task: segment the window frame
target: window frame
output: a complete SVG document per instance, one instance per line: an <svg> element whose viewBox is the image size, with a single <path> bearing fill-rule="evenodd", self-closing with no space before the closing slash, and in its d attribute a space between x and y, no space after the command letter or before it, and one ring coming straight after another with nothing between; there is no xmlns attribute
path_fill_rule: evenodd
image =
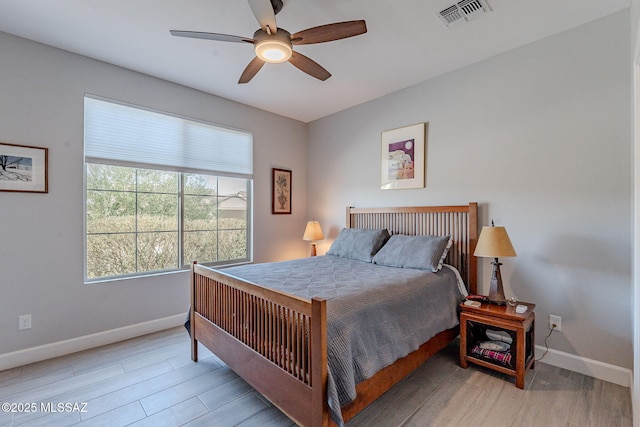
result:
<svg viewBox="0 0 640 427"><path fill-rule="evenodd" d="M229 178L242 179L246 181L246 225L244 229L246 234L246 258L230 260L206 262L197 261L201 264L209 266L220 266L244 264L253 262L253 163L252 156L249 157L250 173L237 173L226 171L206 170L184 166L173 166L144 163L143 159L132 160L129 158L120 160L96 157L86 154L86 148L83 157L83 279L85 284L122 280L183 272L190 268L190 262L184 265L185 215L184 190L186 174L197 174L222 178ZM177 242L177 268L130 273L112 276L104 276L93 278L88 278L88 255L87 204L88 200L87 175L89 164L134 168L178 173ZM165 112L87 94L85 94L85 109L87 99L101 101L148 112L209 126L218 129L245 135L251 137L249 149L251 154L253 150L253 137L252 132ZM135 193L136 201L136 217L138 204L137 198L139 193L136 185ZM133 233L137 237L140 233L137 228ZM138 261L138 255L136 249L136 270ZM216 232L220 231L219 224L216 224ZM85 139L87 129L85 123Z"/></svg>

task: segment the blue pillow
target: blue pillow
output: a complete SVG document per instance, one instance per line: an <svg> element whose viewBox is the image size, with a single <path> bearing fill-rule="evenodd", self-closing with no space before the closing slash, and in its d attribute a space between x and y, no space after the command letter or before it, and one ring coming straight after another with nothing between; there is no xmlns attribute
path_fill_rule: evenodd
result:
<svg viewBox="0 0 640 427"><path fill-rule="evenodd" d="M368 262L372 262L373 257L380 249L390 237L388 230L384 229L371 229L343 228L336 239L331 246L327 254L335 256Z"/></svg>
<svg viewBox="0 0 640 427"><path fill-rule="evenodd" d="M374 257L372 261L376 264L395 267L411 268L429 270L436 272L442 268L442 264L452 243L451 235L442 236L424 235L417 236L397 235L393 235Z"/></svg>

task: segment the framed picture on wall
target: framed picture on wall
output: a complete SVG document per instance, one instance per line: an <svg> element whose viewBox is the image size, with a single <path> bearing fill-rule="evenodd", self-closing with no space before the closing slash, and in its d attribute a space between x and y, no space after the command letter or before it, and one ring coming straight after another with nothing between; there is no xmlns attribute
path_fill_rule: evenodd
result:
<svg viewBox="0 0 640 427"><path fill-rule="evenodd" d="M426 136L427 122L382 132L381 143L381 190L425 188L426 165Z"/></svg>
<svg viewBox="0 0 640 427"><path fill-rule="evenodd" d="M48 161L48 149L39 147L10 144L0 142L0 191L15 192L24 192L47 193L48 189L47 165Z"/></svg>
<svg viewBox="0 0 640 427"><path fill-rule="evenodd" d="M272 171L272 214L291 214L292 176L292 171L283 169L273 168Z"/></svg>

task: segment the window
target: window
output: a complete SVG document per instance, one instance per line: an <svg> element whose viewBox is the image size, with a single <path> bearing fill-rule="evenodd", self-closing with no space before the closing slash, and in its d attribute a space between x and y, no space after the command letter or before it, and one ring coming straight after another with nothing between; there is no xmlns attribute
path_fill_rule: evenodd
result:
<svg viewBox="0 0 640 427"><path fill-rule="evenodd" d="M194 260L204 264L228 264L250 260L251 229L250 224L252 176L252 139L251 134L85 96L85 281L147 274L184 268Z"/></svg>

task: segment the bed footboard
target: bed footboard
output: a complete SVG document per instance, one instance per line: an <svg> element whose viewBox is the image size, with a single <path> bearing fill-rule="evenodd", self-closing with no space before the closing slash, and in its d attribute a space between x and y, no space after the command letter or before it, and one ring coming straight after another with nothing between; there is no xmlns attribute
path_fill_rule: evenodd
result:
<svg viewBox="0 0 640 427"><path fill-rule="evenodd" d="M326 400L327 360L326 301L322 299L307 300L262 287L209 268L193 263L191 267L191 319L192 359L197 362L197 342L201 343L211 350L233 370L298 424L306 426L328 426L329 420Z"/></svg>

